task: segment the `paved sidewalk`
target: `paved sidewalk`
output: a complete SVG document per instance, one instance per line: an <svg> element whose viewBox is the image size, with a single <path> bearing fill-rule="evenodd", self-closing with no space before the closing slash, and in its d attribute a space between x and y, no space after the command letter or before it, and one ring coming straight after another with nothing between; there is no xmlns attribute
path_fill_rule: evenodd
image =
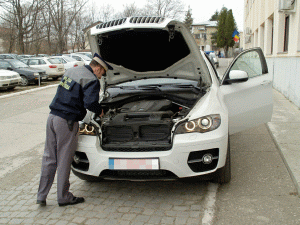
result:
<svg viewBox="0 0 300 225"><path fill-rule="evenodd" d="M271 122L267 124L272 135L278 147L279 151L294 182L299 196L300 198L300 109L291 102L286 98L279 92L273 88L273 98L274 102L273 113Z"/></svg>

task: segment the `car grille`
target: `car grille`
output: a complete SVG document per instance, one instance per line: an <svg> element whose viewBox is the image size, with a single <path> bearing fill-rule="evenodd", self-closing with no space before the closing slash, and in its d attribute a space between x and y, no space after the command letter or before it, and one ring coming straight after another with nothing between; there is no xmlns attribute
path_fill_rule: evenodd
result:
<svg viewBox="0 0 300 225"><path fill-rule="evenodd" d="M162 23L165 19L166 18L160 17L132 17L129 22L132 23Z"/></svg>
<svg viewBox="0 0 300 225"><path fill-rule="evenodd" d="M139 131L135 132L130 126L113 126L105 127L104 130L105 138L104 142L106 143L119 142L132 141L136 140L143 141L151 141L168 140L171 132L171 126L168 124L158 124L156 125L143 125L139 127Z"/></svg>
<svg viewBox="0 0 300 225"><path fill-rule="evenodd" d="M143 147L137 148L123 147L119 148L113 147L108 147L102 146L102 148L104 151L119 152L146 152L163 151L167 151L171 149L171 146L163 147Z"/></svg>
<svg viewBox="0 0 300 225"><path fill-rule="evenodd" d="M176 175L169 171L165 170L136 170L132 171L128 170L105 170L101 172L100 177L104 178L121 179L140 180L138 179L149 180L154 180L171 179L175 179L179 178Z"/></svg>
<svg viewBox="0 0 300 225"><path fill-rule="evenodd" d="M161 23L166 19L163 17L133 17L131 18L130 18L129 22L135 24L142 24L149 23L147 24L153 23L157 23L157 24ZM124 24L126 22L126 18L124 18L120 19L114 20L99 24L96 27L96 29L101 29L116 26Z"/></svg>
<svg viewBox="0 0 300 225"><path fill-rule="evenodd" d="M123 19L119 19L110 21L100 24L96 26L96 29L100 29L104 28L111 27L123 24L124 22L125 24L126 18L121 18Z"/></svg>

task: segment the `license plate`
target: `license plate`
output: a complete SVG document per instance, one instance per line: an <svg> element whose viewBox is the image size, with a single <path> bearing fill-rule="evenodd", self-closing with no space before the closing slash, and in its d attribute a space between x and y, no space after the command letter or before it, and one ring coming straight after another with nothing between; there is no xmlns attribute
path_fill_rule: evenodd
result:
<svg viewBox="0 0 300 225"><path fill-rule="evenodd" d="M43 77L41 78L42 80L47 79L47 77Z"/></svg>
<svg viewBox="0 0 300 225"><path fill-rule="evenodd" d="M63 71L63 68L58 68L58 71Z"/></svg>
<svg viewBox="0 0 300 225"><path fill-rule="evenodd" d="M159 159L157 158L150 158L144 159L146 158L138 159L127 159L113 158L109 158L109 169L114 170L159 170Z"/></svg>

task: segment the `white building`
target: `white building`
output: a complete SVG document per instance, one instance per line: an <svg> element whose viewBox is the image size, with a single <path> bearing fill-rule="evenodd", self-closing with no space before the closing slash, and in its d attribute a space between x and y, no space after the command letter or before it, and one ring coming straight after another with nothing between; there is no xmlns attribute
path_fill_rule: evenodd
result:
<svg viewBox="0 0 300 225"><path fill-rule="evenodd" d="M244 0L244 35L243 48L245 49L253 47L261 47L265 54L268 63L269 73L273 74L274 81L273 86L300 108L300 0Z"/></svg>

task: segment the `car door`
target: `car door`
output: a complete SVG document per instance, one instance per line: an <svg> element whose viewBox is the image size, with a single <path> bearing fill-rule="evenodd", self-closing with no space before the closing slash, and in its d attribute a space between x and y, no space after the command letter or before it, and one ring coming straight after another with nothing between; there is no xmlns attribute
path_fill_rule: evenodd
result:
<svg viewBox="0 0 300 225"><path fill-rule="evenodd" d="M268 70L265 58L261 49L259 48L254 48L246 50L238 55L232 62L225 73L221 82L220 90L224 97L225 103L228 109L229 119L229 133L232 134L270 121L271 119L273 109L272 90L272 78L271 74L268 74ZM248 76L247 78L239 77L233 77L237 74L242 75L244 73L240 71L246 72Z"/></svg>

